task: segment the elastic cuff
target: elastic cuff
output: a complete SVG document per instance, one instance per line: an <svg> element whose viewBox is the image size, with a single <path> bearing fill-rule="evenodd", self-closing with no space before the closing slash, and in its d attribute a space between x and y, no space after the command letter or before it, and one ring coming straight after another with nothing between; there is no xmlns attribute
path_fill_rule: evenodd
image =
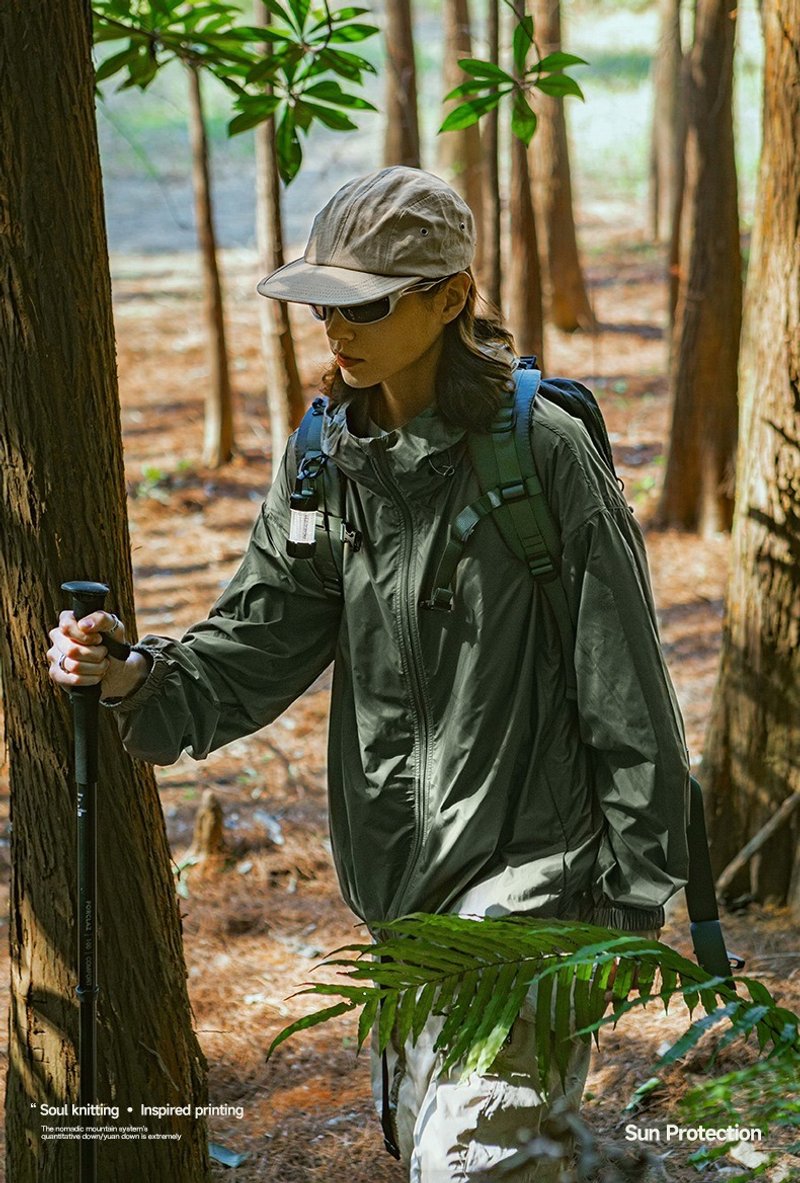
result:
<svg viewBox="0 0 800 1183"><path fill-rule="evenodd" d="M595 906L594 921L598 926L615 929L624 932L639 932L662 928L665 922L665 907L642 908L605 901Z"/></svg>
<svg viewBox="0 0 800 1183"><path fill-rule="evenodd" d="M101 706L116 713L121 714L137 709L156 693L168 672L168 663L165 657L159 650L143 644L136 644L131 647L133 651L142 653L150 662L150 670L144 682L132 693L124 697L101 700Z"/></svg>

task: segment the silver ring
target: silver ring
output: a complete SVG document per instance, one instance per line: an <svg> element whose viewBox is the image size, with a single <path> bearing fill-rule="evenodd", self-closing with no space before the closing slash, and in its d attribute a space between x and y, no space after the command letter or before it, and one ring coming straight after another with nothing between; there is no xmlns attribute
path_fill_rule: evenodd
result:
<svg viewBox="0 0 800 1183"><path fill-rule="evenodd" d="M111 628L107 630L109 635L113 635L121 625L120 619L113 613L109 613L113 621Z"/></svg>
<svg viewBox="0 0 800 1183"><path fill-rule="evenodd" d="M57 664L59 668L65 671L64 663L66 656L66 654L62 652L58 660Z"/></svg>

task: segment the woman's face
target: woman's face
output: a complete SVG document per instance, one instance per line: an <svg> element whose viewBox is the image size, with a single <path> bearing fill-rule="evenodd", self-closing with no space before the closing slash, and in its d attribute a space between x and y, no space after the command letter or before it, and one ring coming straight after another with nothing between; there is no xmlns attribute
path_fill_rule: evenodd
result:
<svg viewBox="0 0 800 1183"><path fill-rule="evenodd" d="M384 383L394 388L417 385L419 380L430 371L432 379L439 356L443 331L446 324L457 317L464 305L471 280L463 273L453 277L446 286L431 295L411 292L401 297L391 314L383 320L372 324L354 324L345 319L336 308L324 325L330 346L345 383L355 389L363 389Z"/></svg>

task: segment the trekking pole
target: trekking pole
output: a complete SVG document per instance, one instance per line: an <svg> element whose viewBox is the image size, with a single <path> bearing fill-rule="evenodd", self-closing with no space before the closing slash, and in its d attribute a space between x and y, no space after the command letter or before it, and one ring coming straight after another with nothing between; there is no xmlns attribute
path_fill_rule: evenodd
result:
<svg viewBox="0 0 800 1183"><path fill-rule="evenodd" d="M98 755L98 721L101 686L77 686L70 689L73 718L75 762L77 789L78 984L76 992L79 1000L79 1100L82 1107L95 1105L97 1086L96 1025L96 1008L99 989L97 982L97 942L96 907L97 885L96 799ZM78 621L92 612L102 609L109 587L98 582L71 581L62 584L62 590L72 596L72 609ZM96 1140L81 1138L79 1145L79 1183L96 1183ZM130 648L105 634L100 634L111 655L124 659Z"/></svg>

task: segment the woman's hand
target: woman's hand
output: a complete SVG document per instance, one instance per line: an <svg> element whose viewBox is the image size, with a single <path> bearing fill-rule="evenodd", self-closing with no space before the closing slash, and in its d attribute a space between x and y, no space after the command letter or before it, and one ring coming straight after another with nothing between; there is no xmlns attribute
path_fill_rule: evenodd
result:
<svg viewBox="0 0 800 1183"><path fill-rule="evenodd" d="M100 635L104 631L118 641L124 641L124 624L115 616L103 611L95 612L77 622L72 611L66 610L60 614L59 623L49 634L52 644L47 653L49 664L49 678L64 689L101 684L101 698L125 697L137 689L145 680L149 671L149 663L143 654L132 651L125 662L110 657Z"/></svg>

